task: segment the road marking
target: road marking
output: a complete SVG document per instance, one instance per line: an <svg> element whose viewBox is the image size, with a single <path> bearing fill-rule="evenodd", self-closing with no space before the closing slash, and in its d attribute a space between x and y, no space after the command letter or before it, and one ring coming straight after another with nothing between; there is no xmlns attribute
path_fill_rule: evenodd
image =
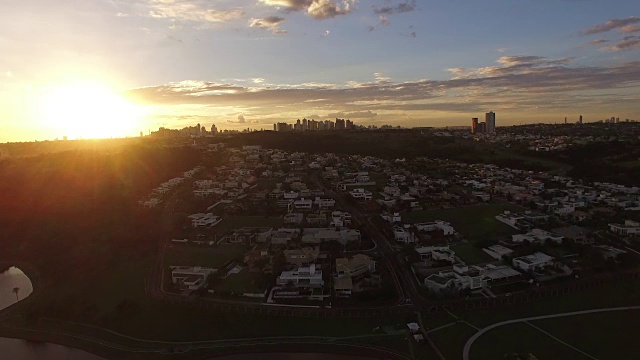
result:
<svg viewBox="0 0 640 360"><path fill-rule="evenodd" d="M530 326L548 336L558 342L580 353L585 356L590 358L594 360L600 360L596 358L565 342L544 330L534 325L527 321L523 322Z"/></svg>
<svg viewBox="0 0 640 360"><path fill-rule="evenodd" d="M640 252L637 251L631 248L627 247L624 247L627 249L639 255L640 255Z"/></svg>
<svg viewBox="0 0 640 360"><path fill-rule="evenodd" d="M441 329L442 329L458 324L457 322L451 322L451 323L432 329L426 332L429 333L435 332Z"/></svg>

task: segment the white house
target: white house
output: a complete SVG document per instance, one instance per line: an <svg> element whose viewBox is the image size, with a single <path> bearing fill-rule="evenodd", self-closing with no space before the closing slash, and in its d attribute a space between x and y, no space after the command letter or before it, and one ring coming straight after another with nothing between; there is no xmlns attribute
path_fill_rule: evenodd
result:
<svg viewBox="0 0 640 360"><path fill-rule="evenodd" d="M368 273L375 272L376 262L368 256L364 254L358 254L350 259L346 258L336 258L336 272L338 277L351 277L356 278Z"/></svg>
<svg viewBox="0 0 640 360"><path fill-rule="evenodd" d="M638 234L640 234L640 223L635 221L629 220L625 220L624 224L608 224L611 232L624 236Z"/></svg>
<svg viewBox="0 0 640 360"><path fill-rule="evenodd" d="M311 264L309 267L300 267L295 270L289 271L284 271L277 277L276 282L279 286L292 285L298 288L322 288L324 284L321 270L317 270L315 264Z"/></svg>
<svg viewBox="0 0 640 360"><path fill-rule="evenodd" d="M465 266L461 267L454 267L453 271L444 271L437 274L433 274L424 279L424 285L430 290L434 292L439 292L443 290L458 291L465 289L470 289L475 290L487 285L487 281L483 275L476 271L471 271Z"/></svg>
<svg viewBox="0 0 640 360"><path fill-rule="evenodd" d="M285 214L283 220L285 225L286 224L294 224L292 225L300 224L303 222L304 218L304 213L292 212L292 213Z"/></svg>
<svg viewBox="0 0 640 360"><path fill-rule="evenodd" d="M193 192L194 196L202 198L206 197L210 195L214 194L215 190L206 188L198 188L200 189L193 190Z"/></svg>
<svg viewBox="0 0 640 360"><path fill-rule="evenodd" d="M195 267L183 266L171 266L172 283L191 290L196 290L206 285L206 281L207 277L217 271L216 269L196 266Z"/></svg>
<svg viewBox="0 0 640 360"><path fill-rule="evenodd" d="M312 248L310 247L306 247L301 249L289 249L284 251L284 255L287 263L296 265L299 267L310 264L316 261L318 257L320 252L319 247Z"/></svg>
<svg viewBox="0 0 640 360"><path fill-rule="evenodd" d="M427 246L425 247L419 247L415 249L423 260L442 261L446 261L451 263L455 263L455 252L448 247L450 246Z"/></svg>
<svg viewBox="0 0 640 360"><path fill-rule="evenodd" d="M524 271L532 271L541 270L553 263L554 258L541 252L536 252L536 253L529 255L513 259L513 266Z"/></svg>
<svg viewBox="0 0 640 360"><path fill-rule="evenodd" d="M497 260L501 260L504 256L508 256L513 253L513 250L512 250L501 245L493 245L486 248L481 249L486 253L493 258Z"/></svg>
<svg viewBox="0 0 640 360"><path fill-rule="evenodd" d="M141 202L144 207L149 208L153 208L161 203L161 200L157 198L151 198L150 200L144 201Z"/></svg>
<svg viewBox="0 0 640 360"><path fill-rule="evenodd" d="M214 226L223 220L221 218L210 213L197 213L189 216L192 221L192 226L197 227Z"/></svg>
<svg viewBox="0 0 640 360"><path fill-rule="evenodd" d="M534 229L529 232L525 234L518 234L512 235L512 242L517 243L527 242L532 243L537 242L543 244L547 241L552 241L559 244L563 241L564 237L541 229Z"/></svg>
<svg viewBox="0 0 640 360"><path fill-rule="evenodd" d="M283 196L285 200L286 199L291 200L298 198L299 194L300 193L293 191L289 191L291 192L284 192Z"/></svg>
<svg viewBox="0 0 640 360"><path fill-rule="evenodd" d="M400 213L397 212L391 213L385 211L381 213L381 217L385 220L391 223L399 222L403 221L402 220Z"/></svg>
<svg viewBox="0 0 640 360"><path fill-rule="evenodd" d="M516 224L524 219L524 217L518 214L513 214L509 211L505 211L503 214L497 215L494 217L498 220L514 228L517 228Z"/></svg>
<svg viewBox="0 0 640 360"><path fill-rule="evenodd" d="M448 222L437 220L433 222L419 223L414 226L420 231L425 231L429 232L433 231L440 230L446 235L453 235L455 232L454 228Z"/></svg>
<svg viewBox="0 0 640 360"><path fill-rule="evenodd" d="M315 200L315 205L320 209L326 209L331 208L335 206L335 200L330 198L324 198L316 197Z"/></svg>
<svg viewBox="0 0 640 360"><path fill-rule="evenodd" d="M214 181L209 179L204 179L206 180L198 180L194 181L194 187L196 187L200 189L208 189L212 187L214 183Z"/></svg>
<svg viewBox="0 0 640 360"><path fill-rule="evenodd" d="M294 201L294 208L296 209L307 210L311 210L313 205L313 201L310 199L306 199L302 198Z"/></svg>
<svg viewBox="0 0 640 360"><path fill-rule="evenodd" d="M400 196L401 192L401 191L398 187L394 186L386 186L383 188L383 192L388 195L393 197L396 196Z"/></svg>
<svg viewBox="0 0 640 360"><path fill-rule="evenodd" d="M413 243L417 240L415 236L412 232L405 228L397 226L393 228L394 237L396 241L407 244L409 243Z"/></svg>
<svg viewBox="0 0 640 360"><path fill-rule="evenodd" d="M371 192L367 190L361 188L357 188L350 191L349 193L354 199L364 201L368 201L372 200L373 197Z"/></svg>
<svg viewBox="0 0 640 360"><path fill-rule="evenodd" d="M334 227L339 228L351 225L352 221L352 219L351 215L347 212L337 211L333 211L331 215L331 220L330 227Z"/></svg>

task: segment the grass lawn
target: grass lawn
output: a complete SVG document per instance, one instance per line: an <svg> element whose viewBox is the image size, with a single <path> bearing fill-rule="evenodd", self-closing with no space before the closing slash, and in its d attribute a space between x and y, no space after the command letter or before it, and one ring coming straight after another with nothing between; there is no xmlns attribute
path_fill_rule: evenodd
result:
<svg viewBox="0 0 640 360"><path fill-rule="evenodd" d="M451 248L459 258L463 261L468 265L473 265L483 263L491 262L495 260L479 248L473 244L467 243L466 244L456 245L452 246Z"/></svg>
<svg viewBox="0 0 640 360"><path fill-rule="evenodd" d="M266 286L263 286L262 273L252 273L246 268L235 274L231 274L218 285L214 288L217 290L236 293L262 293L266 290Z"/></svg>
<svg viewBox="0 0 640 360"><path fill-rule="evenodd" d="M210 267L216 269L222 266L229 261L243 254L246 249L245 245L233 244L225 244L213 248L195 247L175 245L167 249L164 261L164 266L195 266Z"/></svg>
<svg viewBox="0 0 640 360"><path fill-rule="evenodd" d="M636 359L639 355L634 351L628 351L635 346L637 339L637 327L640 320L640 310L625 311L582 315L562 318L542 320L534 322L535 325L577 348L599 359Z"/></svg>
<svg viewBox="0 0 640 360"><path fill-rule="evenodd" d="M459 316L478 327L484 327L500 321L519 318L574 311L608 307L625 306L636 305L640 303L640 279L617 282L603 286L570 294L545 299L538 301L517 306L506 307L492 311L470 311L467 313L455 313Z"/></svg>
<svg viewBox="0 0 640 360"><path fill-rule="evenodd" d="M415 223L439 220L443 220L451 223L455 230L461 233L466 238L472 241L477 241L486 238L494 239L498 237L503 237L518 233L518 231L503 223L494 218L495 216L507 210L512 211L522 211L522 208L508 203L491 203L487 204L476 205L445 209L428 210L414 211L402 214L403 221L410 223Z"/></svg>
<svg viewBox="0 0 640 360"><path fill-rule="evenodd" d="M496 328L486 333L475 341L470 352L470 358L475 360L492 359L503 359L506 354L533 354L538 359L559 359L588 360L589 358L570 348L560 343L536 329L524 323L517 323ZM457 358L461 357L463 345L462 344ZM589 326L588 331L594 328ZM575 347L582 350L580 346ZM604 357L607 358L616 358L614 357Z"/></svg>
<svg viewBox="0 0 640 360"><path fill-rule="evenodd" d="M429 334L432 340L446 359L462 359L462 350L464 345L468 338L472 336L477 331L465 323L457 323L457 324L438 330ZM497 359L502 359L502 357L498 357ZM452 322L455 319L451 318Z"/></svg>
<svg viewBox="0 0 640 360"><path fill-rule="evenodd" d="M231 216L233 217L226 218L219 224L215 227L226 232L235 230L244 227L270 227L276 229L282 227L283 223L283 217L249 216Z"/></svg>

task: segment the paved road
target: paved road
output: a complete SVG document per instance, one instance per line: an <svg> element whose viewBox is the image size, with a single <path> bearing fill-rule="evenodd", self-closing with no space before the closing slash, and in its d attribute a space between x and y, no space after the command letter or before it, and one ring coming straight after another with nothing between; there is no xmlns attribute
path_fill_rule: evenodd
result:
<svg viewBox="0 0 640 360"><path fill-rule="evenodd" d="M597 313L619 311L640 310L640 306L631 306L627 307L619 307L595 309L589 310L570 312L555 314L509 320L496 323L481 329L468 340L464 346L463 351L463 360L469 360L469 355L471 347L478 338L487 332L498 327L515 323L524 322L554 318L564 317L588 314Z"/></svg>

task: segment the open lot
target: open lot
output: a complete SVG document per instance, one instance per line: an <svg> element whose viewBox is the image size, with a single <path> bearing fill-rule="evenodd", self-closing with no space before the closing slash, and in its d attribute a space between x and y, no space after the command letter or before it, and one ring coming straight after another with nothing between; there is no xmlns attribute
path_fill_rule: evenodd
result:
<svg viewBox="0 0 640 360"><path fill-rule="evenodd" d="M263 293L266 289L264 282L263 274L261 273L251 272L246 268L235 274L230 274L227 278L223 279L221 283L215 287L215 290L239 294L244 293Z"/></svg>
<svg viewBox="0 0 640 360"><path fill-rule="evenodd" d="M230 232L237 229L244 227L270 227L276 229L282 227L283 223L283 218L281 217L250 216L234 216L223 219L221 223L215 227L225 232Z"/></svg>
<svg viewBox="0 0 640 360"><path fill-rule="evenodd" d="M479 248L473 244L467 243L451 246L451 250L453 250L458 257L468 265L473 265L483 263L491 262L495 260Z"/></svg>
<svg viewBox="0 0 640 360"><path fill-rule="evenodd" d="M540 331L525 323L517 323L497 328L485 334L476 340L473 345L470 352L470 359L474 360L495 359L503 359L505 355L512 354L532 354L538 359L559 359L588 360L589 358L570 348L558 342ZM461 358L462 350L463 346L461 346L457 358ZM619 359L614 357L605 357L604 359L614 358ZM584 329L589 331L592 329Z"/></svg>
<svg viewBox="0 0 640 360"><path fill-rule="evenodd" d="M495 219L495 216L507 210L512 211L522 211L523 209L518 206L506 203L491 203L486 204L444 209L414 211L402 214L403 221L410 223L415 223L439 220L443 220L448 222L460 233L467 239L471 241L477 241L485 239L494 239L507 236L518 233L518 231Z"/></svg>
<svg viewBox="0 0 640 360"><path fill-rule="evenodd" d="M464 344L476 331L471 325L482 328L501 321L529 317L583 310L634 305L640 304L640 279L618 282L579 292L515 306L509 306L487 310L470 310L466 312L457 311L452 314L469 323L454 323L458 320L452 316L441 314L433 325L426 325L434 330L430 335L435 344L447 359L460 359ZM640 310L582 315L553 319L533 321L531 323L565 342L598 359L626 359L635 358L635 353L627 351L635 342L637 324L640 320ZM539 359L582 359L589 358L558 342L542 332L526 324L522 323L502 326L490 331L478 338L471 349L471 359L502 359L506 353L533 353ZM454 324L438 329L439 325ZM425 323L429 324L429 318L425 318Z"/></svg>
<svg viewBox="0 0 640 360"><path fill-rule="evenodd" d="M206 247L196 247L181 245L172 245L168 245L165 255L164 264L167 266L196 266L209 267L217 269L229 261L243 254L246 249L245 245L235 244L224 244L212 248Z"/></svg>
<svg viewBox="0 0 640 360"><path fill-rule="evenodd" d="M631 350L637 341L637 325L640 318L640 310L630 310L626 311L589 314L535 321L529 323L543 331L541 331L525 323L519 323L507 325L494 329L477 339L472 348L471 353L471 359L495 359L509 353L532 353L539 359L590 359L571 347L576 348L592 357L600 359L637 359L637 353ZM559 342L543 332L548 333L566 344Z"/></svg>

